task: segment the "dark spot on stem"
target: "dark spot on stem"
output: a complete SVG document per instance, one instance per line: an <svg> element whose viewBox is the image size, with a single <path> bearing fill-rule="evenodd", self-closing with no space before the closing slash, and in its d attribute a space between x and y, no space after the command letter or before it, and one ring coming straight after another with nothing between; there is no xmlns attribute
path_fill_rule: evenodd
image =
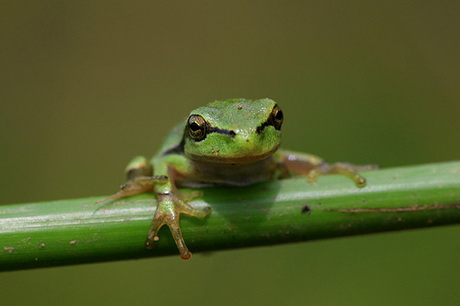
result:
<svg viewBox="0 0 460 306"><path fill-rule="evenodd" d="M311 211L310 207L308 205L304 205L302 208L301 213L303 214L308 213L306 214L310 215Z"/></svg>

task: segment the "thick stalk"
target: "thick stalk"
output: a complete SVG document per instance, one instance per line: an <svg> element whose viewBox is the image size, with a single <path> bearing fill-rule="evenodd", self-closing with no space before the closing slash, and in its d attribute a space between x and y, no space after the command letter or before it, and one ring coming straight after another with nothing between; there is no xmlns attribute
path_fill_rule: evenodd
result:
<svg viewBox="0 0 460 306"><path fill-rule="evenodd" d="M187 244L193 253L226 249L293 242L342 236L460 223L460 162L442 163L377 170L364 173L369 183L365 188L357 188L352 181L341 175L322 176L312 185L304 177L270 182L245 188L213 188L203 189L204 195L190 202L198 206L211 205L212 214L204 219L184 216L181 220L182 233ZM0 206L0 270L8 270L168 255L177 254L177 249L167 228L163 228L159 233L160 240L154 250L145 250L144 243L155 209L156 200L152 194L144 194L107 203L92 205L99 197Z"/></svg>

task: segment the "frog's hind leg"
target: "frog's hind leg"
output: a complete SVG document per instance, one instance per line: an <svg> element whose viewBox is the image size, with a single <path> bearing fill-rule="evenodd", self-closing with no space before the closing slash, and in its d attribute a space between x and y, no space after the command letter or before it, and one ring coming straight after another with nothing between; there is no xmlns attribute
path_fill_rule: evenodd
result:
<svg viewBox="0 0 460 306"><path fill-rule="evenodd" d="M330 164L323 162L312 169L307 175L307 179L311 182L315 182L319 175L326 174L343 174L351 178L355 182L358 187L364 187L366 184L366 179L357 172L360 171L365 171L374 169L378 168L376 166L372 165L359 166L348 163L338 163Z"/></svg>
<svg viewBox="0 0 460 306"><path fill-rule="evenodd" d="M206 207L203 209L197 209L177 197L173 193L167 192L165 193L157 193L158 197L158 205L145 243L146 249L153 249L159 239L158 232L162 226L166 224L169 228L171 232L181 256L182 260L189 260L192 255L186 245L182 236L179 221L181 212L182 213L197 217L206 217L211 211L210 207Z"/></svg>
<svg viewBox="0 0 460 306"><path fill-rule="evenodd" d="M280 163L285 169L281 171L282 173L290 172L306 176L310 182L315 182L319 175L328 174L343 174L351 178L355 182L358 187L364 187L366 184L366 179L357 172L362 171L366 171L376 169L379 167L375 165L355 165L348 163L339 163L329 164L319 157L311 154L299 153L288 151L280 151Z"/></svg>

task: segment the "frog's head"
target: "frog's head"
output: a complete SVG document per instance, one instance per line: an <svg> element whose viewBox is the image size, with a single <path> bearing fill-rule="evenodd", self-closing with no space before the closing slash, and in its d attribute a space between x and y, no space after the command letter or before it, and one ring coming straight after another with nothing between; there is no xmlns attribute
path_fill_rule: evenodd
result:
<svg viewBox="0 0 460 306"><path fill-rule="evenodd" d="M283 120L283 114L276 102L270 99L251 100L243 99L232 99L223 101L216 101L192 111L186 122L184 134L184 150L186 155L193 160L209 161L231 163L241 163L252 162L263 159L273 154L280 147L281 137L281 128Z"/></svg>

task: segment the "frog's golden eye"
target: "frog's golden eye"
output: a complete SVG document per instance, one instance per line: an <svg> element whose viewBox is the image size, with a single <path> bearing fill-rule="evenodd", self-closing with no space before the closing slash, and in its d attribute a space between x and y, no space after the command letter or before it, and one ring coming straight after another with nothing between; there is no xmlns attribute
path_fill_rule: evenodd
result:
<svg viewBox="0 0 460 306"><path fill-rule="evenodd" d="M192 115L188 118L187 122L187 126L188 134L190 138L196 141L200 141L204 139L206 136L207 125L205 120L202 116L198 115Z"/></svg>
<svg viewBox="0 0 460 306"><path fill-rule="evenodd" d="M256 132L261 134L263 130L268 126L272 126L277 130L281 130L281 128L283 121L283 113L281 109L278 105L275 105L266 121L259 126L257 127Z"/></svg>
<svg viewBox="0 0 460 306"><path fill-rule="evenodd" d="M271 113L269 120L271 124L276 128L274 129L280 130L283 122L283 113L281 109L278 105L275 105Z"/></svg>

